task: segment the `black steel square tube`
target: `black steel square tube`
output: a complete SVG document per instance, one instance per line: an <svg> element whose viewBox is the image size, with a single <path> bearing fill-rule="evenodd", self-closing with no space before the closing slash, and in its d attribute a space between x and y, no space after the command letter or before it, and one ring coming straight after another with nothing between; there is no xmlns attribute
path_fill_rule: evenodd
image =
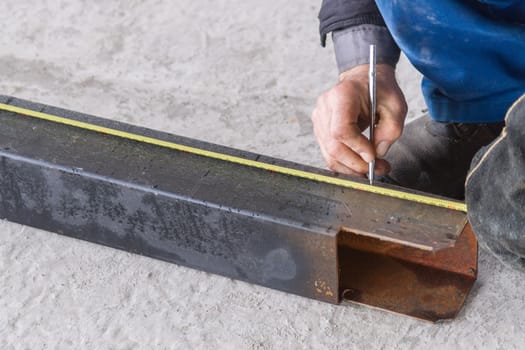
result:
<svg viewBox="0 0 525 350"><path fill-rule="evenodd" d="M338 202L330 198L336 186L320 186L316 183L204 157L33 118L5 111L0 111L0 217L19 223L187 266L285 291L334 303L339 302L336 237L339 227L331 220ZM6 97L0 102L150 136L160 139L225 152L255 159L260 156L68 111Z"/></svg>
<svg viewBox="0 0 525 350"><path fill-rule="evenodd" d="M256 164L268 164L333 178L338 176L327 171L100 118L0 95L0 218L104 245L292 293L332 303L339 303L343 295L352 296L352 300L431 320L456 315L476 277L477 245L471 231L464 231L465 213L373 193L260 167ZM208 151L258 163L251 166L204 155ZM390 281L393 271L404 277L403 284L386 286L397 293L390 293L379 281ZM96 130L37 117L37 113L104 129ZM428 287L428 268L443 272L444 279ZM423 293L414 293L402 303L390 296L404 295L407 285ZM372 264L365 260L377 255L384 265ZM185 146L174 149L162 146L162 142ZM453 249L457 238L463 231L461 244ZM185 147L205 151L200 153L185 151ZM138 136L130 139L117 133ZM146 142L141 138L148 138L159 143ZM375 267L371 271L358 266Z"/></svg>

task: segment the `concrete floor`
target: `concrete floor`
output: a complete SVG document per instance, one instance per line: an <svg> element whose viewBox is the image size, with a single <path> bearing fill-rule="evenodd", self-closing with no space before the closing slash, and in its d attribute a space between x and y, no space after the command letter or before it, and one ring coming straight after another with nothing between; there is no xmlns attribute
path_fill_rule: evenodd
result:
<svg viewBox="0 0 525 350"><path fill-rule="evenodd" d="M317 95L337 80L332 48L319 48L316 17L320 1L257 1L79 0L6 0L1 7L0 93L72 109L315 166L324 166L313 136L309 116ZM243 283L6 222L0 222L0 349L297 349L457 349L525 349L525 275L504 266L484 250L480 254L479 280L456 321L433 325L360 306L334 306ZM414 118L424 106L419 91L419 75L403 60L399 66L398 75L410 106L409 117Z"/></svg>

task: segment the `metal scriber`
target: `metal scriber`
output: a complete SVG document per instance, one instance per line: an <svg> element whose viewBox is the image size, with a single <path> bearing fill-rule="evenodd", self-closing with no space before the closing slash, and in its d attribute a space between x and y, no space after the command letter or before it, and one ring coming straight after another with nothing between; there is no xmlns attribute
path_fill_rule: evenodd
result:
<svg viewBox="0 0 525 350"><path fill-rule="evenodd" d="M369 72L369 85L370 107L370 116L369 139L371 144L374 145L374 132L376 121L376 49L375 45L370 45ZM373 185L374 179L375 159L369 163L369 171L368 175L369 179L371 185Z"/></svg>

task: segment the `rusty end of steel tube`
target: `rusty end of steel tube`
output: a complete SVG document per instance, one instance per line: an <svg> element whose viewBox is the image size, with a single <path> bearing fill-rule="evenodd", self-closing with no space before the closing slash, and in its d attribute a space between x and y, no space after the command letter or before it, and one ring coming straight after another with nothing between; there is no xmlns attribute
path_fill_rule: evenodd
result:
<svg viewBox="0 0 525 350"><path fill-rule="evenodd" d="M339 289L342 301L358 303L433 322L455 318L462 307L477 277L478 243L468 223L452 247L432 252L343 231L339 233L338 248L340 271L340 284Z"/></svg>

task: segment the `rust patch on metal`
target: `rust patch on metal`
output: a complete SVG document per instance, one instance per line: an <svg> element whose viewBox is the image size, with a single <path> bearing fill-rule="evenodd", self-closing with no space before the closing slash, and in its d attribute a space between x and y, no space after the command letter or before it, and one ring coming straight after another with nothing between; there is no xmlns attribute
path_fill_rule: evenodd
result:
<svg viewBox="0 0 525 350"><path fill-rule="evenodd" d="M338 239L340 272L340 293L342 300L363 304L433 322L454 318L461 308L477 276L477 241L469 225L466 225L453 247L434 252L419 249L356 234L349 232L341 232Z"/></svg>
<svg viewBox="0 0 525 350"><path fill-rule="evenodd" d="M326 281L322 280L316 280L314 283L315 290L317 294L324 295L328 297L332 297L335 295L335 291L333 289Z"/></svg>

